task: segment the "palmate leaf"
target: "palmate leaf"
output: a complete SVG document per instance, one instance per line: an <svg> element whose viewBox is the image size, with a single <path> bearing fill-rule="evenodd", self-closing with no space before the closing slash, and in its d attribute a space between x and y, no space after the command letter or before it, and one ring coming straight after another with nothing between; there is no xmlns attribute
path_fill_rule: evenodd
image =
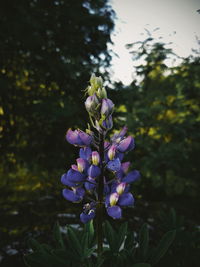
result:
<svg viewBox="0 0 200 267"><path fill-rule="evenodd" d="M112 227L111 225L107 220L104 225L104 230L105 236L109 245L110 249L113 251L114 251L115 245L115 232Z"/></svg>
<svg viewBox="0 0 200 267"><path fill-rule="evenodd" d="M34 251L38 251L42 250L42 247L40 243L33 238L30 238L28 241L28 246Z"/></svg>
<svg viewBox="0 0 200 267"><path fill-rule="evenodd" d="M54 239L56 242L57 247L62 249L66 248L65 247L63 240L62 235L60 231L60 227L58 222L56 222L56 223L53 230L53 235Z"/></svg>
<svg viewBox="0 0 200 267"><path fill-rule="evenodd" d="M105 236L108 242L110 248L113 253L119 252L119 250L121 246L125 239L127 232L127 226L128 226L127 222L121 225L119 231L117 232L112 228L111 224L107 221L106 220L104 228Z"/></svg>
<svg viewBox="0 0 200 267"><path fill-rule="evenodd" d="M92 246L94 239L94 231L93 220L91 220L91 221L84 225L84 232L87 233L88 233L88 245L89 247Z"/></svg>
<svg viewBox="0 0 200 267"><path fill-rule="evenodd" d="M76 236L76 233L73 228L69 226L68 229L68 234L67 236L69 244L71 248L77 255L77 257L80 257L82 254L82 248L80 243L80 239L79 241L77 234Z"/></svg>
<svg viewBox="0 0 200 267"><path fill-rule="evenodd" d="M127 232L128 223L126 222L122 224L119 229L119 233L118 231L115 236L116 237L115 244L115 250L118 251L119 251L120 248L125 239Z"/></svg>
<svg viewBox="0 0 200 267"><path fill-rule="evenodd" d="M151 267L151 265L147 263L138 263L136 264L135 264L131 267Z"/></svg>
<svg viewBox="0 0 200 267"><path fill-rule="evenodd" d="M157 263L164 255L167 251L169 247L172 243L175 237L176 233L176 231L174 230L170 231L169 231L163 236L158 245L152 254L150 258L150 263L153 265Z"/></svg>
<svg viewBox="0 0 200 267"><path fill-rule="evenodd" d="M147 224L143 224L143 225L140 230L139 235L139 256L140 260L145 261L146 261L147 255L149 244L149 231L147 227Z"/></svg>

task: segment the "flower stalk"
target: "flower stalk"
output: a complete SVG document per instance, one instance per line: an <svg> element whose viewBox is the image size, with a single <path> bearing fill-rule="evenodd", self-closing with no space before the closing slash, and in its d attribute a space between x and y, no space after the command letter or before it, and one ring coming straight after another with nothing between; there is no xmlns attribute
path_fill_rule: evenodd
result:
<svg viewBox="0 0 200 267"><path fill-rule="evenodd" d="M104 180L104 137L104 133L100 133L99 136L100 142L99 149L99 153L101 160L100 166L101 172L98 183L97 191L98 193L97 212L96 224L97 228L97 248L98 256L100 256L102 252L103 248L103 203L103 198Z"/></svg>

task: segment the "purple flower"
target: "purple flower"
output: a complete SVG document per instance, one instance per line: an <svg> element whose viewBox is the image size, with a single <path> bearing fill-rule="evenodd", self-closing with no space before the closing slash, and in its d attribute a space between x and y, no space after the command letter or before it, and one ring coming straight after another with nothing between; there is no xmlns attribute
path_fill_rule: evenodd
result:
<svg viewBox="0 0 200 267"><path fill-rule="evenodd" d="M71 144L78 146L89 146L91 144L92 140L92 136L91 136L84 132L80 130L78 130L72 131L70 128L67 132L66 137L67 141Z"/></svg>
<svg viewBox="0 0 200 267"><path fill-rule="evenodd" d="M82 173L71 168L68 172L61 177L61 182L65 185L72 187L84 181L85 179L85 175Z"/></svg>
<svg viewBox="0 0 200 267"><path fill-rule="evenodd" d="M88 169L88 175L89 177L94 178L98 177L100 175L101 171L99 167L95 165L91 165Z"/></svg>
<svg viewBox="0 0 200 267"><path fill-rule="evenodd" d="M125 176L122 180L122 182L131 183L136 181L140 178L140 174L139 171L135 170L133 171L132 171Z"/></svg>
<svg viewBox="0 0 200 267"><path fill-rule="evenodd" d="M95 212L96 208L95 205L97 205L93 202L92 201L89 205L89 203L85 204L83 208L83 212L80 215L80 220L84 223L86 223L93 219L95 216Z"/></svg>
<svg viewBox="0 0 200 267"><path fill-rule="evenodd" d="M90 192L94 191L92 190L96 188L96 182L94 178L90 177L88 177L84 185L85 185L85 189L89 192Z"/></svg>
<svg viewBox="0 0 200 267"><path fill-rule="evenodd" d="M108 116L104 121L103 119L102 126L105 130L110 130L113 126L112 115Z"/></svg>
<svg viewBox="0 0 200 267"><path fill-rule="evenodd" d="M84 147L80 149L79 154L80 158L82 158L88 161L90 161L91 156L92 152L91 148L89 147Z"/></svg>
<svg viewBox="0 0 200 267"><path fill-rule="evenodd" d="M64 198L72 202L78 203L78 202L82 201L83 197L85 193L85 190L82 188L74 188L71 190L67 189L63 189L62 193L63 193Z"/></svg>
<svg viewBox="0 0 200 267"><path fill-rule="evenodd" d="M121 166L120 170L116 173L116 177L121 180L126 174L128 171L130 164L130 162L125 162L121 164Z"/></svg>
<svg viewBox="0 0 200 267"><path fill-rule="evenodd" d="M107 117L112 114L114 107L114 106L113 102L109 99L105 98L106 99L102 99L101 112L102 117L103 115Z"/></svg>
<svg viewBox="0 0 200 267"><path fill-rule="evenodd" d="M93 219L95 216L95 212L92 208L88 213L83 212L80 214L80 218L81 222L85 224L86 223Z"/></svg>
<svg viewBox="0 0 200 267"><path fill-rule="evenodd" d="M117 148L119 152L127 152L133 149L135 146L133 137L129 136L128 137L124 139L121 141L120 142Z"/></svg>
<svg viewBox="0 0 200 267"><path fill-rule="evenodd" d="M119 143L124 137L125 136L128 129L125 125L122 130L118 133L114 134L112 138L111 139L112 142L115 143Z"/></svg>
<svg viewBox="0 0 200 267"><path fill-rule="evenodd" d="M107 168L112 171L116 172L120 170L121 166L121 162L120 162L119 158L115 158L117 159L112 160L107 163Z"/></svg>
<svg viewBox="0 0 200 267"><path fill-rule="evenodd" d="M134 199L131 193L124 193L120 195L116 192L115 193L111 193L109 197L107 197L106 201L107 211L108 215L115 219L119 219L122 217L122 213L121 206L132 206L134 202Z"/></svg>
<svg viewBox="0 0 200 267"><path fill-rule="evenodd" d="M107 210L108 215L114 219L120 219L122 216L122 211L120 207L118 206L110 206L112 207L108 207Z"/></svg>

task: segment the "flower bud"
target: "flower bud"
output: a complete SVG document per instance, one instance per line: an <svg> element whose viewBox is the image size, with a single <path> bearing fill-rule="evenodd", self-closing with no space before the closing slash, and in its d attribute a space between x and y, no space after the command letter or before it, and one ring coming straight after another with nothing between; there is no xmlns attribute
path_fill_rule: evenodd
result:
<svg viewBox="0 0 200 267"><path fill-rule="evenodd" d="M116 147L117 146L113 145L109 148L108 153L108 157L111 161L112 160L115 158L116 152Z"/></svg>
<svg viewBox="0 0 200 267"><path fill-rule="evenodd" d="M97 89L102 87L103 85L103 81L101 77L96 77L95 74L92 74L90 80L91 88L93 88L96 92Z"/></svg>
<svg viewBox="0 0 200 267"><path fill-rule="evenodd" d="M102 80L101 76L97 77L96 78L96 86L97 88L101 88L103 85L103 78Z"/></svg>
<svg viewBox="0 0 200 267"><path fill-rule="evenodd" d="M119 195L116 193L112 193L110 196L109 200L110 202L110 206L115 206L119 198Z"/></svg>
<svg viewBox="0 0 200 267"><path fill-rule="evenodd" d="M93 72L90 78L90 83L91 85L95 84L96 77L94 73Z"/></svg>
<svg viewBox="0 0 200 267"><path fill-rule="evenodd" d="M100 161L100 157L98 152L97 151L93 151L92 154L92 164L94 165L98 165Z"/></svg>
<svg viewBox="0 0 200 267"><path fill-rule="evenodd" d="M113 126L112 115L109 116L109 117L105 119L102 123L102 127L106 130L110 130Z"/></svg>
<svg viewBox="0 0 200 267"><path fill-rule="evenodd" d="M89 112L87 113L93 113L95 112L97 107L99 103L98 99L96 95L97 94L93 94L93 95L88 97L85 102L85 106L87 111Z"/></svg>
<svg viewBox="0 0 200 267"><path fill-rule="evenodd" d="M121 183L118 185L117 184L116 191L119 195L123 194L126 186L126 183L123 182Z"/></svg>
<svg viewBox="0 0 200 267"><path fill-rule="evenodd" d="M107 117L112 114L114 108L114 104L113 103L110 99L104 98L103 100L102 98L101 113L102 117L104 115Z"/></svg>
<svg viewBox="0 0 200 267"><path fill-rule="evenodd" d="M105 88L103 87L104 88L99 88L97 92L97 95L100 99L107 98L107 93Z"/></svg>

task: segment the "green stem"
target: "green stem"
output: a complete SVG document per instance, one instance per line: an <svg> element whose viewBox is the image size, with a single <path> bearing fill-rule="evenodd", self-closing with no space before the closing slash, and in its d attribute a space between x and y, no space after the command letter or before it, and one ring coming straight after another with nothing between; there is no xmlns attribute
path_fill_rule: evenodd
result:
<svg viewBox="0 0 200 267"><path fill-rule="evenodd" d="M100 142L99 147L99 153L101 161L100 162L101 173L99 177L98 186L98 195L97 214L97 225L96 223L97 229L97 250L98 256L99 258L103 250L103 226L102 228L103 220L103 198L104 180L104 133L100 134L99 135Z"/></svg>

